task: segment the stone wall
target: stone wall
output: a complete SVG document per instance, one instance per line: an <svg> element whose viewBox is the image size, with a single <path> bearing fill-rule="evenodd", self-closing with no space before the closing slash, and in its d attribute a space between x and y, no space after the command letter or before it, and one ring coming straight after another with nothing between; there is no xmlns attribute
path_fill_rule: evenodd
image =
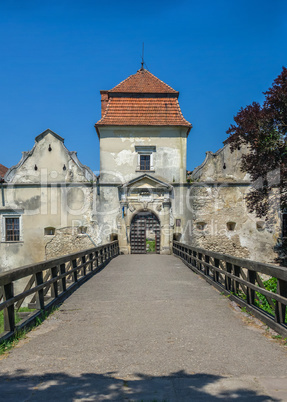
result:
<svg viewBox="0 0 287 402"><path fill-rule="evenodd" d="M246 205L245 196L251 188L250 176L241 171L241 155L247 150L239 149L231 154L229 144L215 153L208 152L203 164L196 168L191 176L192 182L187 191L187 198L189 206L186 212L190 230L189 236L184 239L187 243L211 250L257 261L274 263L277 256L274 248L281 233L279 211L274 208L268 222L249 212Z"/></svg>
<svg viewBox="0 0 287 402"><path fill-rule="evenodd" d="M69 227L61 229L57 229L54 236L52 236L51 240L46 243L45 250L46 259L54 258L73 253L87 249L95 247L96 245L93 240L88 233L79 233L87 229L83 227ZM89 226L89 232L91 229Z"/></svg>

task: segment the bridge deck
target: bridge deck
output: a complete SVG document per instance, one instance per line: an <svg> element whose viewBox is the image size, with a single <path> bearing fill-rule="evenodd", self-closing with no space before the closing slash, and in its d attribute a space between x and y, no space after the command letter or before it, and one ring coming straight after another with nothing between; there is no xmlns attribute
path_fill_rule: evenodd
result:
<svg viewBox="0 0 287 402"><path fill-rule="evenodd" d="M265 337L253 326L244 324L239 314L232 309L229 300L188 269L180 260L172 256L146 255L118 256L103 270L82 286L64 302L60 309L38 328L33 331L6 357L0 361L0 400L10 401L61 400L165 401L183 401L200 400L215 401L219 399L255 401L287 400L287 353L285 347Z"/></svg>

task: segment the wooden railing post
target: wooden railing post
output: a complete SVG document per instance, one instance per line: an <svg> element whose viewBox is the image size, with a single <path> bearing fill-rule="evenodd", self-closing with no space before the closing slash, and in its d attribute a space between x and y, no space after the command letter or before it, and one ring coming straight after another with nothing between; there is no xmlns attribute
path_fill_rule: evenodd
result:
<svg viewBox="0 0 287 402"><path fill-rule="evenodd" d="M36 292L36 301L35 299L36 304L36 308L37 310L41 310L44 309L44 289L42 288ZM36 286L44 284L43 283L43 271L42 271L35 273L35 280Z"/></svg>
<svg viewBox="0 0 287 402"><path fill-rule="evenodd" d="M225 289L229 291L231 290L231 278L227 276L225 276ZM226 269L227 273L232 273L232 264L228 262L226 262Z"/></svg>
<svg viewBox="0 0 287 402"><path fill-rule="evenodd" d="M196 259L194 259L192 261L192 265L195 267L197 267ZM197 258L196 257L197 255L196 251L193 251L192 253L193 257Z"/></svg>
<svg viewBox="0 0 287 402"><path fill-rule="evenodd" d="M82 264L84 264L83 267L83 276L86 276L86 256L84 256L86 255L82 256Z"/></svg>
<svg viewBox="0 0 287 402"><path fill-rule="evenodd" d="M235 280L233 278L231 285L231 291L236 294L238 293L239 289L239 283ZM234 265L233 268L233 272L235 276L239 277L240 275L240 266Z"/></svg>
<svg viewBox="0 0 287 402"><path fill-rule="evenodd" d="M202 265L201 262L198 262L198 268L201 272L202 269ZM198 253L198 259L201 260L202 260L202 253Z"/></svg>
<svg viewBox="0 0 287 402"><path fill-rule="evenodd" d="M188 248L187 253L189 255L185 256L185 258L188 264L191 264L191 258L192 252L190 248Z"/></svg>
<svg viewBox="0 0 287 402"><path fill-rule="evenodd" d="M209 274L209 267L205 265L204 268L204 273L207 277ZM210 257L207 255L205 255L205 262L209 264L210 260Z"/></svg>
<svg viewBox="0 0 287 402"><path fill-rule="evenodd" d="M95 264L96 269L99 265L99 253L97 250L95 253L95 259L96 257Z"/></svg>
<svg viewBox="0 0 287 402"><path fill-rule="evenodd" d="M93 267L94 261L93 263L94 253L91 253L89 254L90 268L91 273L93 271Z"/></svg>
<svg viewBox="0 0 287 402"><path fill-rule="evenodd" d="M5 308L4 309L4 331L10 331L8 332L14 331L15 327L15 325L14 304L12 304L12 305ZM4 301L6 301L14 297L13 283L12 282L5 285L4 286L4 290L3 295Z"/></svg>
<svg viewBox="0 0 287 402"><path fill-rule="evenodd" d="M113 246L111 245L109 245L109 258L110 260L113 256Z"/></svg>
<svg viewBox="0 0 287 402"><path fill-rule="evenodd" d="M285 323L286 309L286 305L283 304L277 301L276 300L275 309L275 320L277 323L281 323L283 324ZM287 281L282 281L284 280L277 279L277 292L279 295L284 297L287 298Z"/></svg>
<svg viewBox="0 0 287 402"><path fill-rule="evenodd" d="M213 272L214 270L213 275L213 279L215 282L219 282L219 275L218 270L217 272L214 268ZM217 268L219 268L219 261L220 263L219 259L214 258L214 266Z"/></svg>
<svg viewBox="0 0 287 402"><path fill-rule="evenodd" d="M77 271L76 269L73 273L73 277L75 284L78 280L78 278ZM73 268L77 268L77 261L78 260L74 259L72 261L72 266Z"/></svg>
<svg viewBox="0 0 287 402"><path fill-rule="evenodd" d="M51 284L51 294L52 298L57 298L58 296L58 282L56 281ZM56 278L58 274L58 266L51 268L51 278Z"/></svg>
<svg viewBox="0 0 287 402"><path fill-rule="evenodd" d="M248 304L252 304L253 305L255 301L255 290L252 289L248 287L247 290L247 300L246 300ZM252 270L248 269L248 273L247 278L250 283L255 284L256 276L256 272Z"/></svg>
<svg viewBox="0 0 287 402"><path fill-rule="evenodd" d="M66 277L63 277L61 280L59 286L60 284L60 290L61 292L65 292L66 290ZM65 263L64 263L60 265L60 275L65 274Z"/></svg>

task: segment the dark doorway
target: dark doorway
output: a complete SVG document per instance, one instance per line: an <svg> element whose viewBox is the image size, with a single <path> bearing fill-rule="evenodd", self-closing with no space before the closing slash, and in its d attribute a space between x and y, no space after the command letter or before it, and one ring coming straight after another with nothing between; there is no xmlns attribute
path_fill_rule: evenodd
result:
<svg viewBox="0 0 287 402"><path fill-rule="evenodd" d="M158 218L153 213L149 212L141 212L134 216L131 225L130 233L130 237L131 253L133 254L160 253L160 223Z"/></svg>

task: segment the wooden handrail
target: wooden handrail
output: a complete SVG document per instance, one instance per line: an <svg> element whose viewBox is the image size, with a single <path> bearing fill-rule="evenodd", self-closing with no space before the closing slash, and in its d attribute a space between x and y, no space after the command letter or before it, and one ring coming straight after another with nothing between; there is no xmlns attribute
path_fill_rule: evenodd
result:
<svg viewBox="0 0 287 402"><path fill-rule="evenodd" d="M207 281L233 300L253 314L283 336L287 336L286 305L287 307L287 268L269 264L262 263L207 250L173 241L173 254L177 256L183 260L190 269L204 277ZM275 293L265 289L264 284L259 274L267 275L277 279L277 292ZM268 313L260 306L258 294L265 296L270 308L274 310L274 316Z"/></svg>
<svg viewBox="0 0 287 402"><path fill-rule="evenodd" d="M25 299L29 296L33 295L31 302L35 304L35 317L42 310L60 302L74 287L86 280L95 273L101 269L113 258L119 254L119 249L118 240L113 242L100 246L46 261L33 264L11 270L0 274L0 294L3 295L3 300L0 304L0 311L4 311L4 333L0 334L0 341L12 335L16 331L15 316L16 307L18 310ZM27 283L23 291L15 295L14 292L14 282L27 277ZM46 303L47 295L48 291L50 293L49 298L49 303ZM25 321L18 325L25 326ZM30 321L33 317L33 313L29 318Z"/></svg>

